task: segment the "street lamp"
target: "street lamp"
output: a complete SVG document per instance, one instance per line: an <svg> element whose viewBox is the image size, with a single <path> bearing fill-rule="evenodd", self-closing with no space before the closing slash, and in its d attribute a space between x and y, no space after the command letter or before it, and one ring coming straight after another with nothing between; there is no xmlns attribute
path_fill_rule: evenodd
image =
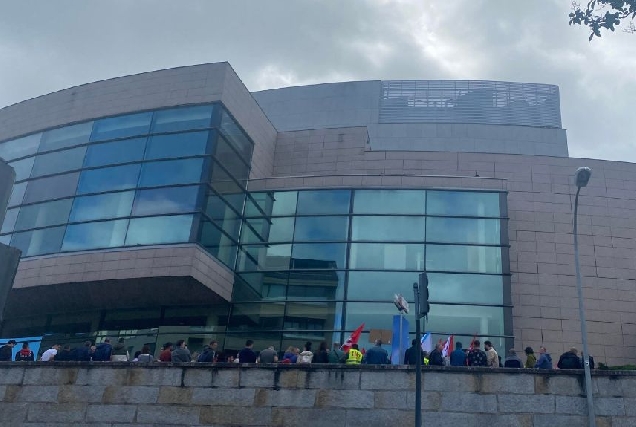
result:
<svg viewBox="0 0 636 427"><path fill-rule="evenodd" d="M586 322L585 318L584 309L581 280L579 259L577 225L578 201L580 190L588 184L591 174L591 169L587 167L579 167L576 172L575 177L577 189L574 206L573 230L574 238L574 248L577 290L579 302L579 315L581 324L581 328L583 349L583 357L585 376L585 383L587 400L589 427L596 427L592 384L589 360L589 354L587 340Z"/></svg>

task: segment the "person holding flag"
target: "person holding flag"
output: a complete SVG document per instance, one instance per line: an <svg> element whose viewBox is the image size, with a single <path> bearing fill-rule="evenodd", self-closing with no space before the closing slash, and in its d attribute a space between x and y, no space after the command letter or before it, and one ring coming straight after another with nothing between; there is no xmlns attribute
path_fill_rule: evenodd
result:
<svg viewBox="0 0 636 427"><path fill-rule="evenodd" d="M449 361L451 353L453 350L453 344L454 340L453 335L450 335L445 342L443 346L442 353L442 355L444 359L446 365L449 365Z"/></svg>
<svg viewBox="0 0 636 427"><path fill-rule="evenodd" d="M353 344L357 344L359 340L360 336L365 324L363 323L353 332L351 334L347 340L346 340L344 345L341 348L342 351L346 353L351 348Z"/></svg>

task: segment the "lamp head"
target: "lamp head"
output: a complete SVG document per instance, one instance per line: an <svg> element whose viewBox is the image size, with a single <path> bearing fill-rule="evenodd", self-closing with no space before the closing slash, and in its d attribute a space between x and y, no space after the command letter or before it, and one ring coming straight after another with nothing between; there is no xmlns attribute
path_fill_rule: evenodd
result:
<svg viewBox="0 0 636 427"><path fill-rule="evenodd" d="M583 187L587 186L588 183L592 172L590 168L588 167L582 167L578 168L575 174L575 179L577 188L578 187Z"/></svg>

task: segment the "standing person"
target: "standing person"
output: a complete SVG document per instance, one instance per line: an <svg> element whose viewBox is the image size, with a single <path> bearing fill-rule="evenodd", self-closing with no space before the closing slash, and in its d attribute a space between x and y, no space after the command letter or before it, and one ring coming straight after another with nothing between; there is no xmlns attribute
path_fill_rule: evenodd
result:
<svg viewBox="0 0 636 427"><path fill-rule="evenodd" d="M377 339L374 346L366 352L364 358L363 363L368 364L374 364L378 365L383 364L388 364L390 363L387 351L381 347L382 343L381 339Z"/></svg>
<svg viewBox="0 0 636 427"><path fill-rule="evenodd" d="M28 342L24 342L22 345L22 349L17 353L15 357L15 361L33 361L35 360L33 350L32 352L29 348Z"/></svg>
<svg viewBox="0 0 636 427"><path fill-rule="evenodd" d="M170 342L166 342L168 343L165 343L159 356L159 361L162 362L171 362L172 360L172 352L174 349L173 344Z"/></svg>
<svg viewBox="0 0 636 427"><path fill-rule="evenodd" d="M456 349L452 352L451 351L450 360L450 366L465 366L466 362L466 354L463 349L462 343L457 341L456 345Z"/></svg>
<svg viewBox="0 0 636 427"><path fill-rule="evenodd" d="M305 345L304 350L304 351L299 354L297 359L297 363L312 363L313 357L314 356L312 350L311 352L312 342L307 341Z"/></svg>
<svg viewBox="0 0 636 427"><path fill-rule="evenodd" d="M53 361L59 350L60 346L60 344L54 344L54 345L43 353L41 357L41 361Z"/></svg>
<svg viewBox="0 0 636 427"><path fill-rule="evenodd" d="M487 357L487 366L495 368L498 368L500 365L499 358L497 353L492 345L491 341L487 340L484 344L485 350Z"/></svg>
<svg viewBox="0 0 636 427"><path fill-rule="evenodd" d="M539 360L536 363L534 367L537 369L544 369L549 370L553 369L552 360L551 356L547 351L546 347L541 346L539 350L540 356Z"/></svg>
<svg viewBox="0 0 636 427"><path fill-rule="evenodd" d="M137 362L144 363L149 363L154 361L155 360L152 354L151 353L151 349L149 345L145 344L142 348L140 352L136 357Z"/></svg>
<svg viewBox="0 0 636 427"><path fill-rule="evenodd" d="M181 339L183 340L178 340L176 344L176 348L172 351L171 356L171 361L174 363L186 363L191 362L191 354L188 348L187 348L185 340Z"/></svg>
<svg viewBox="0 0 636 427"><path fill-rule="evenodd" d="M275 350L274 346L269 346L269 347L261 351L257 360L258 363L276 363L278 360L278 356L276 351Z"/></svg>
<svg viewBox="0 0 636 427"><path fill-rule="evenodd" d="M345 356L346 358L346 364L349 365L359 365L361 362L363 357L362 353L358 350L358 344L352 344L351 347Z"/></svg>
<svg viewBox="0 0 636 427"><path fill-rule="evenodd" d="M529 347L529 346L525 348L525 353L527 357L525 365L525 368L531 368L531 369L535 367L537 360L534 351L531 347Z"/></svg>
<svg viewBox="0 0 636 427"><path fill-rule="evenodd" d="M488 366L488 362L486 353L480 349L480 340L473 340L473 349L468 352L467 358L468 366Z"/></svg>
<svg viewBox="0 0 636 427"><path fill-rule="evenodd" d="M444 366L444 362L442 354L443 344L441 343L437 343L435 347L431 352L429 356L429 365L436 366Z"/></svg>
<svg viewBox="0 0 636 427"><path fill-rule="evenodd" d="M324 364L329 363L329 350L328 350L326 341L322 341L320 344L318 354L317 352L312 362L315 363L319 363Z"/></svg>
<svg viewBox="0 0 636 427"><path fill-rule="evenodd" d="M92 361L110 361L111 359L113 349L109 338L105 338L103 342L97 345L93 354Z"/></svg>
<svg viewBox="0 0 636 427"><path fill-rule="evenodd" d="M418 340L414 339L412 341L412 346L406 350L404 360L404 364L407 365L416 365L417 363L417 356L418 352L417 341Z"/></svg>
<svg viewBox="0 0 636 427"><path fill-rule="evenodd" d="M66 344L55 356L55 361L72 361L73 359L73 354L71 350L70 345Z"/></svg>
<svg viewBox="0 0 636 427"><path fill-rule="evenodd" d="M197 362L204 363L213 363L217 361L217 353L218 343L216 340L212 340L209 345L204 348L202 352L197 359Z"/></svg>
<svg viewBox="0 0 636 427"><path fill-rule="evenodd" d="M581 360L578 356L578 350L573 347L570 350L562 354L557 364L557 368L566 370L569 369L583 369L583 365L581 364Z"/></svg>
<svg viewBox="0 0 636 427"><path fill-rule="evenodd" d="M333 363L337 364L342 362L344 358L344 354L342 350L340 348L340 343L333 343L333 346L331 352L329 352L329 363Z"/></svg>
<svg viewBox="0 0 636 427"><path fill-rule="evenodd" d="M238 363L256 363L257 357L253 350L253 344L254 344L253 340L247 340L245 346L238 354Z"/></svg>
<svg viewBox="0 0 636 427"><path fill-rule="evenodd" d="M122 362L127 362L129 359L129 355L127 349L125 345L125 341L124 337L119 337L117 344L113 347L112 358L113 361Z"/></svg>
<svg viewBox="0 0 636 427"><path fill-rule="evenodd" d="M286 363L297 363L297 355L295 351L295 347L291 346L289 346L287 350L285 352L283 356L283 362Z"/></svg>
<svg viewBox="0 0 636 427"><path fill-rule="evenodd" d="M504 367L507 368L522 368L523 366L521 359L517 356L516 352L514 349L510 349L504 363Z"/></svg>
<svg viewBox="0 0 636 427"><path fill-rule="evenodd" d="M0 361L12 361L12 355L13 349L16 345L16 341L14 340L9 340L5 345L0 348Z"/></svg>

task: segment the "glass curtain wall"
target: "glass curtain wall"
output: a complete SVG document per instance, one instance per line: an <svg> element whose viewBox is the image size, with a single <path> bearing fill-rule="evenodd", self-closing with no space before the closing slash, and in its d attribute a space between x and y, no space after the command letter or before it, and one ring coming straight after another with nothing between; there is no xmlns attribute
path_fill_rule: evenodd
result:
<svg viewBox="0 0 636 427"><path fill-rule="evenodd" d="M0 241L21 249L24 257L55 253L130 246L178 243L198 241L215 256L232 268L234 264L253 144L220 103L167 109L110 117L49 130L17 139L0 143L0 155L16 170L16 179L5 220L0 231Z"/></svg>
<svg viewBox="0 0 636 427"><path fill-rule="evenodd" d="M250 338L263 347L272 343L284 349L289 345L300 346L306 341L341 341L364 322L365 330L360 342L365 347L371 346L369 339L371 330L392 330L392 315L398 314L393 302L394 294L400 293L413 302L412 284L418 280L418 274L425 270L429 272L431 310L425 327L435 340L453 334L467 346L474 335L492 340L498 349L505 349L505 338L513 334L508 329L510 313L506 198L504 193L468 191L406 190L343 190L339 189L254 193L246 205L232 309L229 320L226 347L240 349L244 340Z"/></svg>

